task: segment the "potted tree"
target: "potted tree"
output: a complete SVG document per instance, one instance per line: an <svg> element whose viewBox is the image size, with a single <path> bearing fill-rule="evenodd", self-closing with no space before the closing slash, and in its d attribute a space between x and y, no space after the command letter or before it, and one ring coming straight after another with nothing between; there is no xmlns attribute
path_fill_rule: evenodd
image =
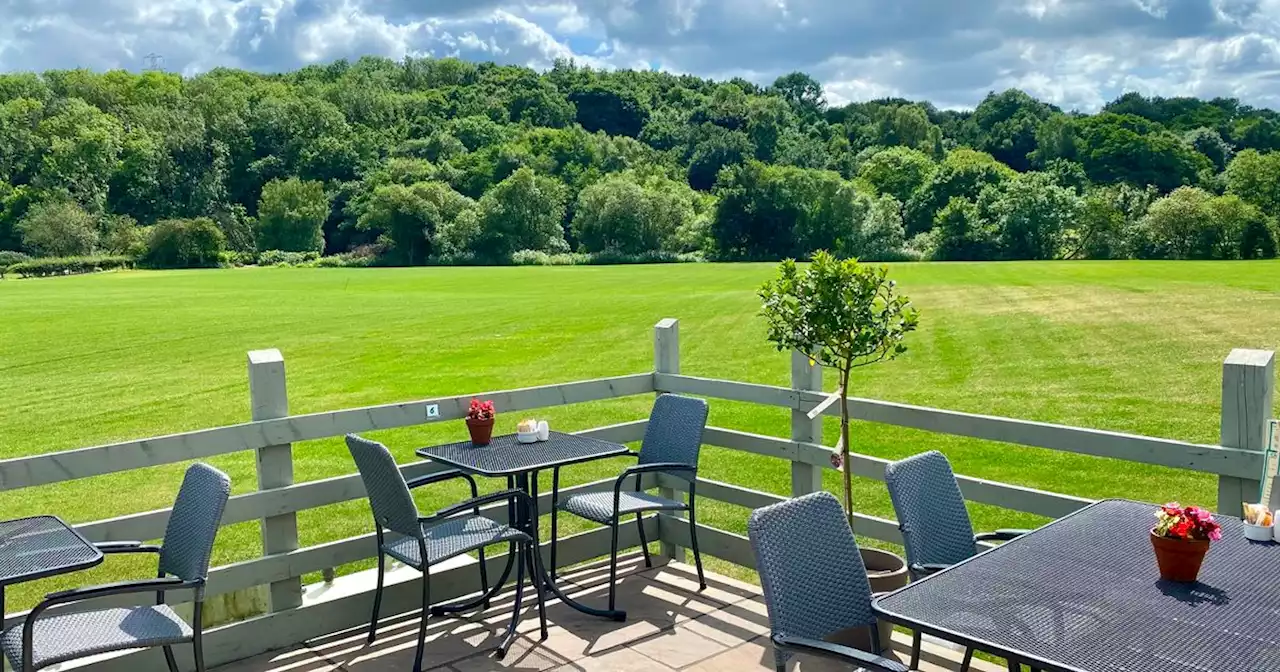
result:
<svg viewBox="0 0 1280 672"><path fill-rule="evenodd" d="M896 294L896 283L888 278L887 268L864 266L853 259L839 260L823 250L814 255L812 262L802 270L793 259L782 262L776 278L766 283L759 292L768 329L768 339L781 351L796 350L809 354L811 362L834 369L839 374L839 389L810 414L814 417L830 404L838 401L840 405L841 431L837 450L832 456L833 466L843 471L843 501L849 524L853 528L853 512L851 470L842 467L850 462L850 421L847 395L851 370L896 358L907 350L903 338L917 327L918 313L907 297ZM861 553L875 591L891 590L906 585L908 578L905 562L900 557L882 550L864 548ZM883 645L887 645L892 632L891 623L881 623L880 634Z"/></svg>
<svg viewBox="0 0 1280 672"><path fill-rule="evenodd" d="M759 293L763 303L762 313L768 324L768 338L780 351L795 350L809 354L811 361L836 370L839 376L839 388L825 404L835 400L839 402L841 422L840 437L833 463L839 470L848 462L850 450L850 423L847 392L852 369L894 359L906 351L904 336L917 328L918 312L907 297L896 294L896 283L888 278L887 268L860 265L856 259L839 260L821 250L803 271L793 259L780 263L778 277L764 284ZM844 468L844 505L851 527L853 510L851 472Z"/></svg>

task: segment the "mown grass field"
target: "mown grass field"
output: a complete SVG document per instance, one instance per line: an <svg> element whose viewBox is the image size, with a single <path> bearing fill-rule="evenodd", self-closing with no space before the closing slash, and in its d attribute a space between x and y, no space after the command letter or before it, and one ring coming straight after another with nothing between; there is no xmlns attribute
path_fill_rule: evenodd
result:
<svg viewBox="0 0 1280 672"><path fill-rule="evenodd" d="M765 342L755 290L772 272L772 264L552 268L252 269L179 272L125 272L67 278L0 281L0 378L5 406L0 415L0 457L14 457L246 421L250 415L244 353L257 348L278 347L286 357L291 411L300 413L648 371L652 365L652 325L664 316L680 318L684 373L786 385L790 360ZM895 265L893 275L921 310L921 326L903 359L856 373L854 394L888 400L1211 443L1218 439L1221 361L1232 347L1276 348L1280 343L1280 262L1039 262ZM1118 496L1215 504L1215 481L1207 475L860 423L853 442L859 451L893 459L936 447L949 455L960 473L1088 497ZM168 506L184 465L170 466L0 494L3 517L49 512L80 522ZM789 467L782 461L707 447L702 463L704 476L780 493L789 490ZM371 531L366 502L355 502L304 512L299 520L304 545ZM576 429L643 418L651 396L550 409L542 413L557 429ZM787 436L789 415L783 410L713 400L711 421L718 426ZM348 473L354 468L339 438L295 445L296 479L308 480ZM461 422L375 433L407 462L415 447L465 437ZM216 564L260 553L256 522L223 528ZM252 454L236 454L211 460L232 475L237 493L255 488ZM1037 519L994 507L972 507L979 528L1035 524ZM869 514L892 515L882 484L859 480L858 507ZM700 517L707 524L742 531L745 510L707 504ZM575 467L565 479L581 483L618 472L618 462ZM423 509L460 499L462 489L444 484L420 494ZM141 570L113 559L110 565L63 582L84 583ZM10 608L25 604L58 581L11 589ZM500 430L513 429L517 414L500 415ZM828 473L828 488L838 489L836 474Z"/></svg>

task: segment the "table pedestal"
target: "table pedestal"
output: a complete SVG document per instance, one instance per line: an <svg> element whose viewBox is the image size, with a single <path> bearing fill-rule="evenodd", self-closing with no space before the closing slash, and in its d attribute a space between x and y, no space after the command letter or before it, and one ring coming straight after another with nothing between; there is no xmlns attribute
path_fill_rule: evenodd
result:
<svg viewBox="0 0 1280 672"><path fill-rule="evenodd" d="M453 614L486 606L501 590L508 579L516 561L524 562L536 589L541 585L568 606L582 613L621 622L626 620L626 610L598 609L584 605L569 597L557 587L543 565L539 546L530 543L528 553L521 553L513 542L509 547L506 564L498 580L483 594L467 601L433 606L430 613L434 616ZM508 518L516 529L523 531L536 541L538 537L537 482L537 472L525 473L508 478L508 488L516 488L528 494L533 504L533 511L527 511L522 507L508 506Z"/></svg>

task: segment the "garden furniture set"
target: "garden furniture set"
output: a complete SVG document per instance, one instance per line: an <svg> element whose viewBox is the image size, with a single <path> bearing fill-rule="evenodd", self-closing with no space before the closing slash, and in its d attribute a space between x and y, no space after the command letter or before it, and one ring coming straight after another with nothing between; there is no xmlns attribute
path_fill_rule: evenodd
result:
<svg viewBox="0 0 1280 672"><path fill-rule="evenodd" d="M774 665L782 672L797 653L828 659L873 672L905 672L919 667L923 635L946 640L966 649L961 669L967 671L977 650L1006 660L1010 670L1056 672L1280 670L1280 641L1273 616L1280 612L1280 594L1258 582L1280 571L1280 550L1275 543L1246 540L1241 520L1223 516L1220 526L1206 512L1120 500L1097 501L1036 530L1007 530L975 535L957 480L943 454L930 452L888 464L884 478L900 525L912 584L890 593L873 594L853 530L839 499L824 491L753 510L747 526L768 614ZM699 453L707 418L707 403L699 399L664 393L655 400L640 450L589 437L548 431L527 432L417 449L416 454L447 468L407 481L386 446L353 434L345 439L365 487L376 525L377 581L367 640L376 640L388 557L419 571L422 606L413 670L421 672L429 617L486 609L515 573L515 591L510 622L495 651L501 659L517 634L527 576L537 604L541 638L547 639L547 593L582 613L623 622L627 617L616 598L619 532L634 517L646 567L651 565L643 515L654 511L686 512L700 589L706 588L697 535L696 491ZM92 543L56 517L39 516L0 523L0 604L5 586L96 566L109 555L147 553L158 556L156 578L52 593L0 636L0 646L13 669L28 672L83 657L126 649L162 647L170 672L178 671L173 646L191 644L197 672L204 672L202 609L213 543L231 490L228 477L210 466L196 463L187 470L159 546L135 542ZM607 606L590 606L566 596L555 575L559 513L569 514L609 527L611 536ZM1158 579L1143 531L1184 533L1195 524L1221 543L1195 583ZM479 554L477 595L447 604L431 604L431 567L469 552ZM560 494L561 470L587 461L625 456L637 460L604 489ZM411 491L455 479L467 482L470 498L426 516L419 513ZM538 475L552 472L550 566L544 566L539 544ZM901 662L884 649L878 627L886 621L913 631L910 660ZM154 604L83 610L82 601L129 594L154 594ZM654 476L677 478L687 487L688 501L650 494ZM190 624L165 602L167 593L189 592L194 607ZM492 584L486 548L507 546L505 567ZM505 488L482 495L476 477L500 479Z"/></svg>

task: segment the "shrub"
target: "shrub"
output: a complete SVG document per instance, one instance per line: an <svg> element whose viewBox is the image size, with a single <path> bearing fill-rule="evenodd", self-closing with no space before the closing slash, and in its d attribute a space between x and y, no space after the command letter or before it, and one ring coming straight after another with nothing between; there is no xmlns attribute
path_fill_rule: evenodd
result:
<svg viewBox="0 0 1280 672"><path fill-rule="evenodd" d="M36 255L54 257L65 257L92 254L98 242L98 235L95 220L78 205L71 202L56 201L33 206L19 224L24 246Z"/></svg>
<svg viewBox="0 0 1280 672"><path fill-rule="evenodd" d="M180 219L164 220L153 226L148 240L146 253L143 259L147 265L157 268L188 268L211 267L219 264L221 255L225 250L225 237L215 222L207 217L187 220Z"/></svg>
<svg viewBox="0 0 1280 672"><path fill-rule="evenodd" d="M9 266L30 260L31 256L16 251L4 250L0 250L0 273Z"/></svg>
<svg viewBox="0 0 1280 672"><path fill-rule="evenodd" d="M20 275L26 277L42 277L58 275L75 274L132 267L134 263L133 258L122 256L77 256L75 257L59 257L39 258L14 264L5 269L7 273Z"/></svg>
<svg viewBox="0 0 1280 672"><path fill-rule="evenodd" d="M347 253L322 257L315 262L315 267L328 268L355 268L368 267L374 265L376 261L376 257L370 256L362 256L352 252Z"/></svg>
<svg viewBox="0 0 1280 672"><path fill-rule="evenodd" d="M309 265L320 260L319 252L293 252L278 250L269 250L261 253L258 257L257 262L259 266L271 266L292 267Z"/></svg>
<svg viewBox="0 0 1280 672"><path fill-rule="evenodd" d="M139 258L146 254L149 235L149 228L139 227L134 219L126 215L109 215L104 217L100 223L99 241L101 250L111 255L128 256Z"/></svg>

